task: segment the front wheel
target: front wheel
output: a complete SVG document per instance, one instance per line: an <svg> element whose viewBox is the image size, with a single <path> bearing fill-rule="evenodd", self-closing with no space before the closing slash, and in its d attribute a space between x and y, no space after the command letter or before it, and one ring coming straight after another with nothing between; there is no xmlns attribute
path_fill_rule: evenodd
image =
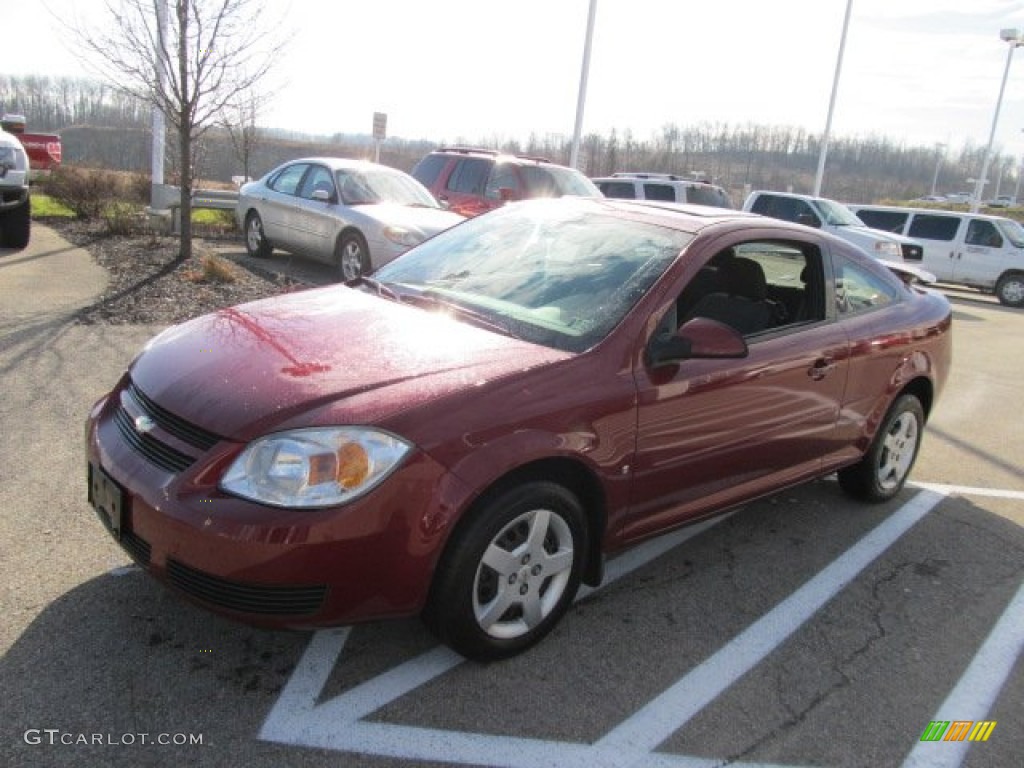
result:
<svg viewBox="0 0 1024 768"><path fill-rule="evenodd" d="M370 261L368 248L364 238L359 234L352 231L343 235L339 241L336 254L340 279L345 282L351 282L370 272Z"/></svg>
<svg viewBox="0 0 1024 768"><path fill-rule="evenodd" d="M1016 308L1024 307L1024 273L1013 273L1002 276L997 283L995 293L1001 304Z"/></svg>
<svg viewBox="0 0 1024 768"><path fill-rule="evenodd" d="M246 218L245 229L245 240L247 252L251 257L260 258L265 258L271 255L273 247L267 239L260 215L255 211L250 211Z"/></svg>
<svg viewBox="0 0 1024 768"><path fill-rule="evenodd" d="M3 214L0 220L0 246L8 248L21 249L26 248L30 240L31 222L30 200L26 199L23 204Z"/></svg>
<svg viewBox="0 0 1024 768"><path fill-rule="evenodd" d="M903 395L892 405L865 456L856 464L838 471L839 486L852 497L869 502L882 502L893 498L903 487L915 461L922 437L925 421L923 409L918 398L912 395Z"/></svg>
<svg viewBox="0 0 1024 768"><path fill-rule="evenodd" d="M560 485L538 480L509 489L482 505L450 544L437 573L423 620L442 640L466 657L486 662L512 656L533 645L550 632L572 602L580 584L588 534L583 508L575 495Z"/></svg>

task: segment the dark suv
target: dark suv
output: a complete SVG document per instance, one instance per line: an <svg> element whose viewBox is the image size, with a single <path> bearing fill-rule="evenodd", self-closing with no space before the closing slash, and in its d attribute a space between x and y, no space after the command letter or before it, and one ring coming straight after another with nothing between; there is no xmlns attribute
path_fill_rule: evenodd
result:
<svg viewBox="0 0 1024 768"><path fill-rule="evenodd" d="M498 207L509 201L529 198L570 196L601 197L601 192L585 175L571 168L555 164L545 158L505 154L494 150L462 147L440 148L427 155L412 169L412 175L453 211L465 216L474 216Z"/></svg>

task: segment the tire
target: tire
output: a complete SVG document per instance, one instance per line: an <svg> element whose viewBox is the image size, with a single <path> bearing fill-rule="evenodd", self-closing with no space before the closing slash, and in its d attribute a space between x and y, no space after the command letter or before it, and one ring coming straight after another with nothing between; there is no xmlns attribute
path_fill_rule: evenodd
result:
<svg viewBox="0 0 1024 768"><path fill-rule="evenodd" d="M246 215L245 226L245 242L247 253L253 258L266 258L270 256L273 250L272 244L267 240L260 215L255 211L251 211Z"/></svg>
<svg viewBox="0 0 1024 768"><path fill-rule="evenodd" d="M891 406L867 453L858 463L838 471L839 484L847 494L860 500L874 503L887 501L897 495L903 487L916 460L925 424L924 412L919 400L914 395L903 395Z"/></svg>
<svg viewBox="0 0 1024 768"><path fill-rule="evenodd" d="M25 203L3 214L0 220L0 246L7 248L20 249L26 248L30 240L31 224L31 214L30 199L26 199Z"/></svg>
<svg viewBox="0 0 1024 768"><path fill-rule="evenodd" d="M1001 276L996 285L995 293L1000 303L1006 306L1017 308L1024 307L1024 273L1012 273Z"/></svg>
<svg viewBox="0 0 1024 768"><path fill-rule="evenodd" d="M435 577L423 618L427 625L441 640L469 659L489 661L510 657L530 647L547 635L572 603L581 581L589 535L584 511L576 496L560 485L539 480L514 487L482 504L450 543Z"/></svg>
<svg viewBox="0 0 1024 768"><path fill-rule="evenodd" d="M356 280L361 276L370 273L370 261L368 247L364 238L358 232L347 232L342 235L336 247L336 257L339 276L342 281L348 283Z"/></svg>

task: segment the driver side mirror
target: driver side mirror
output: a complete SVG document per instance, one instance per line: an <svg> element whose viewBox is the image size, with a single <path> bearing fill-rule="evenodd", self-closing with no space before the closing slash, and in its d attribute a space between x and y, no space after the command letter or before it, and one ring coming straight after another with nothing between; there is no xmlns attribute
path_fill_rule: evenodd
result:
<svg viewBox="0 0 1024 768"><path fill-rule="evenodd" d="M674 335L662 340L653 339L647 354L651 367L658 367L676 364L685 359L722 359L743 358L747 356L749 351L746 343L741 334L733 328L710 318L696 317L682 325Z"/></svg>

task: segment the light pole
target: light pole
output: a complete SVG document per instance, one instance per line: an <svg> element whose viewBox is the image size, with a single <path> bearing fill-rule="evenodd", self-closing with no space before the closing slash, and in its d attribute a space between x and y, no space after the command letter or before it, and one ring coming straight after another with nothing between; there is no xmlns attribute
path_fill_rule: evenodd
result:
<svg viewBox="0 0 1024 768"><path fill-rule="evenodd" d="M578 169L579 155L584 111L589 71L593 32L597 0L590 0L583 59L582 63L577 106L573 138L571 148L570 167Z"/></svg>
<svg viewBox="0 0 1024 768"><path fill-rule="evenodd" d="M993 145L1007 79L1015 48L1024 45L1020 30L1015 28L1000 30L1000 38L1009 44L1008 53L994 113L989 139L980 176L977 180L970 208L972 213L978 213L991 161Z"/></svg>
<svg viewBox="0 0 1024 768"><path fill-rule="evenodd" d="M937 157L935 169L931 186L930 197L936 197L937 181L943 157L943 152L945 148L945 144L941 143L936 143L936 151Z"/></svg>
<svg viewBox="0 0 1024 768"><path fill-rule="evenodd" d="M853 0L847 0L846 9L830 99L825 128L822 139L822 145L820 150L813 194L816 197L820 196L822 186L833 115L842 67L843 59Z"/></svg>

